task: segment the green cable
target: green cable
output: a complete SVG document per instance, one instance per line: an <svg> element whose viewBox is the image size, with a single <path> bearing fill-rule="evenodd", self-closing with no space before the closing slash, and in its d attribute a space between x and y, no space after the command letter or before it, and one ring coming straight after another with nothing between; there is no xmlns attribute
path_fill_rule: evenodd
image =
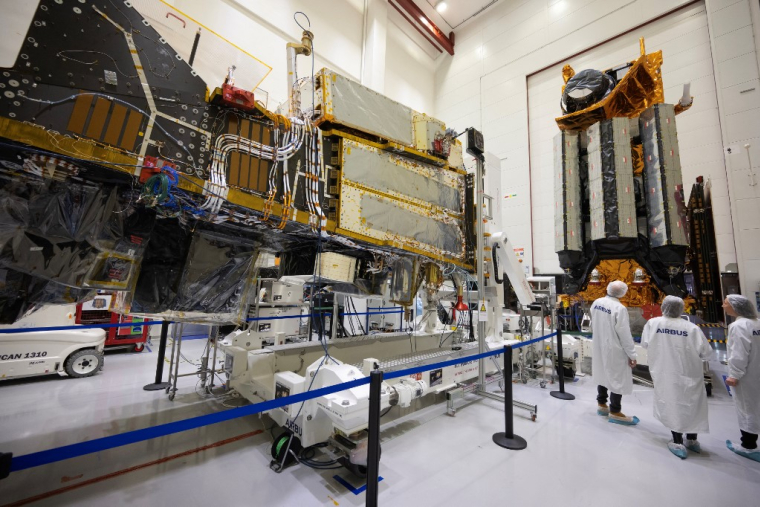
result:
<svg viewBox="0 0 760 507"><path fill-rule="evenodd" d="M168 176L163 173L157 173L149 178L144 184L141 196L142 197L152 196L155 200L156 203L162 203L168 198L169 192L169 183ZM153 189L156 182L158 182L160 191L156 196Z"/></svg>
<svg viewBox="0 0 760 507"><path fill-rule="evenodd" d="M280 438L280 440L277 444L275 449L276 457L279 457L281 451L283 446L288 439L291 438L287 435L285 435Z"/></svg>

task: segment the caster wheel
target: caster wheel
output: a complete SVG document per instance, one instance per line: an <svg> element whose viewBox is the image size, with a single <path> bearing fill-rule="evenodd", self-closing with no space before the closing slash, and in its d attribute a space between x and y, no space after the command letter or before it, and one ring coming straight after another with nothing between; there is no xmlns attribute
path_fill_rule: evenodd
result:
<svg viewBox="0 0 760 507"><path fill-rule="evenodd" d="M133 350L134 353L139 353L143 351L144 349L145 344L143 343L139 343L134 345Z"/></svg>
<svg viewBox="0 0 760 507"><path fill-rule="evenodd" d="M534 423L536 420L537 416L534 412L532 415L531 413L531 419Z"/></svg>
<svg viewBox="0 0 760 507"><path fill-rule="evenodd" d="M546 381L541 381L540 383L540 387L543 389L545 389L547 384Z"/></svg>
<svg viewBox="0 0 760 507"><path fill-rule="evenodd" d="M169 393L170 389L170 387L166 387L165 392L167 394Z"/></svg>
<svg viewBox="0 0 760 507"><path fill-rule="evenodd" d="M706 393L708 397L711 397L712 395L712 387L711 385L707 385L706 388Z"/></svg>
<svg viewBox="0 0 760 507"><path fill-rule="evenodd" d="M172 401L174 400L176 392L175 394L175 392L171 392L168 397L169 400Z"/></svg>
<svg viewBox="0 0 760 507"><path fill-rule="evenodd" d="M286 451L288 442L290 439L292 434L289 432L285 432L275 439L271 448L270 453L273 459L273 462L282 463L285 451ZM293 436L289 449L293 454L299 455L302 449L301 443L298 437ZM296 462L296 460L293 455L289 453L285 459L284 466L288 466Z"/></svg>

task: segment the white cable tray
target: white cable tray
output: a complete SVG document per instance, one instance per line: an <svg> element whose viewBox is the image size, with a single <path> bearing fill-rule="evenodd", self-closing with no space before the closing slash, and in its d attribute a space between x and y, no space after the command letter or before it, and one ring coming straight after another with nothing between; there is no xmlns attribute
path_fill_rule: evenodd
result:
<svg viewBox="0 0 760 507"><path fill-rule="evenodd" d="M478 345L477 342L459 344L461 350L441 349L417 353L406 354L383 360L378 363L380 369L384 371L390 371L441 361L447 359L453 359L468 355L473 349L477 349ZM361 369L362 363L352 365Z"/></svg>

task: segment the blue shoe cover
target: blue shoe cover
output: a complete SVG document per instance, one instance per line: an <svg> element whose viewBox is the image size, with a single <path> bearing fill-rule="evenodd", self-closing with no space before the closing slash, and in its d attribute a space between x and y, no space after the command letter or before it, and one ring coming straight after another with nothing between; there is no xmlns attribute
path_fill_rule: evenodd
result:
<svg viewBox="0 0 760 507"><path fill-rule="evenodd" d="M622 418L616 418L611 414L608 419L610 423L620 424L621 425L632 426L636 425L641 421L635 416L629 418L620 419Z"/></svg>
<svg viewBox="0 0 760 507"><path fill-rule="evenodd" d="M701 447L700 443L696 440L692 440L686 439L684 444L687 450L688 450L695 453L701 453Z"/></svg>
<svg viewBox="0 0 760 507"><path fill-rule="evenodd" d="M682 444L676 444L673 442L668 443L668 448L670 452L681 459L687 459L687 452L686 447Z"/></svg>
<svg viewBox="0 0 760 507"><path fill-rule="evenodd" d="M728 449L741 456L755 461L760 462L760 450L747 450L740 447L734 447L734 444L729 440L727 440L726 443Z"/></svg>

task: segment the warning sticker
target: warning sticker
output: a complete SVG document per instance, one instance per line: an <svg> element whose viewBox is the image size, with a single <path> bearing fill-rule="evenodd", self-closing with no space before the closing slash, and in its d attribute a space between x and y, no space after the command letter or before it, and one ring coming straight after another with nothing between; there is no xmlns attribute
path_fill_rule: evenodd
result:
<svg viewBox="0 0 760 507"><path fill-rule="evenodd" d="M478 320L482 322L487 321L487 315L488 305L487 301L483 300L478 303Z"/></svg>

